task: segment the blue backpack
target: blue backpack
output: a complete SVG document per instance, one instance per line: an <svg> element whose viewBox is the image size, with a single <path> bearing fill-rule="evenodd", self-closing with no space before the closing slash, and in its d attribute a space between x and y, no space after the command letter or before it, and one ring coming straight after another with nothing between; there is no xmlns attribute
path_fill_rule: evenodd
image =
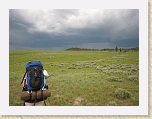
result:
<svg viewBox="0 0 152 119"><path fill-rule="evenodd" d="M22 80L21 84L24 83L24 85L21 95L21 99L24 100L24 104L25 106L25 102L34 102L34 107L37 101L41 101L43 100L45 105L46 105L45 101L51 94L49 90L48 89L48 85L46 85L44 79L45 81L43 70L44 70L43 67L42 63L39 61L36 61L32 62L28 62L26 65L26 71ZM27 76L26 78L25 80L25 76Z"/></svg>
<svg viewBox="0 0 152 119"><path fill-rule="evenodd" d="M39 61L35 61L33 62L28 62L26 65L26 71L24 76L27 75L26 83L24 87L24 90L33 91L37 91L45 87L44 78L43 70L43 66L41 62Z"/></svg>

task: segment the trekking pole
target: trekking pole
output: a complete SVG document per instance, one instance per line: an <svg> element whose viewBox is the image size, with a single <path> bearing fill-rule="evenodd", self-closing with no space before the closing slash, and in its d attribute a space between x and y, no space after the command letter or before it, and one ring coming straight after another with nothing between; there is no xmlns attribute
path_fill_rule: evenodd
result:
<svg viewBox="0 0 152 119"><path fill-rule="evenodd" d="M21 83L22 84L25 76L27 72L25 72L23 77Z"/></svg>

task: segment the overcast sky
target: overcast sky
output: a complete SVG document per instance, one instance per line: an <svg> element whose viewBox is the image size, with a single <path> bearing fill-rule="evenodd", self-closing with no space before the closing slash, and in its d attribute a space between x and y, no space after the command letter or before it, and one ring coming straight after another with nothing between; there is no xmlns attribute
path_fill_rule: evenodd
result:
<svg viewBox="0 0 152 119"><path fill-rule="evenodd" d="M124 9L117 10L107 9L105 10L99 9L45 9L9 9L9 46L10 50L31 49L36 49L59 50L64 50L68 48L74 47L85 48L93 48L98 49L119 47L123 48L134 47L139 47L139 10L135 9Z"/></svg>

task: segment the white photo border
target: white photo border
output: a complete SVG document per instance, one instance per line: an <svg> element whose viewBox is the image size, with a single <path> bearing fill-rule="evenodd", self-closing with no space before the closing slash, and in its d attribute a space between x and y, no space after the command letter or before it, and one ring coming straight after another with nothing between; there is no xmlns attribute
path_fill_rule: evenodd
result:
<svg viewBox="0 0 152 119"><path fill-rule="evenodd" d="M2 51L0 54L2 58L0 62L6 62L1 64L2 67L6 67L8 69L4 72L1 68L1 74L3 71L4 73L0 75L5 77L1 77L1 82L3 79L3 84L0 88L2 94L1 95L7 97L4 99L5 98L0 98L0 107L4 107L0 109L0 115L148 115L148 1L144 0L91 0L87 1L83 0L63 0L65 1L59 0L54 1L52 0L45 0L47 1L39 0L5 0L1 0L0 17L1 15L0 22L0 26L1 42L3 39L3 41L0 45L0 50ZM139 81L139 88L140 86L139 93L139 106L42 106L44 107L39 106L33 107L35 106L9 106L9 9L43 9L41 8L50 9L105 9L139 9ZM4 51L6 52L4 54L3 51ZM20 110L22 111L17 111Z"/></svg>

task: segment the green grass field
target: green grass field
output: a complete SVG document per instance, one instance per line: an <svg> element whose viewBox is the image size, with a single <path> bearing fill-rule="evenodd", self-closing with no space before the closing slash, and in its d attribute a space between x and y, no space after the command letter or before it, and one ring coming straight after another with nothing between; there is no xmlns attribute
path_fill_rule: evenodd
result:
<svg viewBox="0 0 152 119"><path fill-rule="evenodd" d="M20 50L16 51L10 51L9 56L9 106L22 106L24 101L20 100L20 95L22 90L21 81L25 71L25 66L28 61L40 61L43 63L44 67L51 76L46 80L50 91L51 89L51 97L47 98L46 102L47 106L78 106L76 105L86 106L139 106L139 52L125 52L121 53L116 52L92 51L61 51L29 50Z"/></svg>

